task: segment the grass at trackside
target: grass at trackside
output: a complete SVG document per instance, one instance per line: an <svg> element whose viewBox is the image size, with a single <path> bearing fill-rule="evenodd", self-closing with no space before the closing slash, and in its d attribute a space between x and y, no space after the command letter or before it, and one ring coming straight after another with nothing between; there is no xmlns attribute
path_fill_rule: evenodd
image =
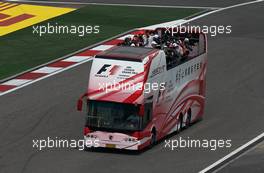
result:
<svg viewBox="0 0 264 173"><path fill-rule="evenodd" d="M0 79L13 75L33 67L63 56L90 45L108 38L136 27L141 27L178 19L191 15L202 10L199 9L153 8L145 7L131 7L109 6L102 6L90 5L67 14L44 22L37 25L45 25L48 21L51 25L57 23L60 25L100 25L100 34L94 34L83 37L79 37L75 35L66 34L62 35L58 34L40 36L32 34L33 31L32 26L7 35L0 38Z"/></svg>

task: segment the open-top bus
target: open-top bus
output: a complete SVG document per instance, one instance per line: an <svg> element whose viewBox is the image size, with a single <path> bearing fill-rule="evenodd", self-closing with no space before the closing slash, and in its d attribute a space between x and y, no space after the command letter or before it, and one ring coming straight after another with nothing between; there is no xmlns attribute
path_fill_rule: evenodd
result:
<svg viewBox="0 0 264 173"><path fill-rule="evenodd" d="M82 100L85 98L87 105L86 121L84 131L84 136L85 140L94 141L96 140L97 146L102 147L135 150L140 150L148 146L152 146L157 141L174 132L188 127L194 122L202 118L204 110L205 98L205 81L207 61L207 40L204 33L191 33L179 34L173 37L183 41L188 37L188 53L179 55L175 54L171 55L170 50L166 49L166 45L161 48L154 48L130 46L116 46L95 56L93 60L89 78L88 91L78 100L78 109L81 110Z"/></svg>

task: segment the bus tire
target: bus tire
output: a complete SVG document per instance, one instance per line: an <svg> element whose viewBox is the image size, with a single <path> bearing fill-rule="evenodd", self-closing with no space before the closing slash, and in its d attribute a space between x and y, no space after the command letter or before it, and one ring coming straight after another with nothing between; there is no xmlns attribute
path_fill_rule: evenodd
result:
<svg viewBox="0 0 264 173"><path fill-rule="evenodd" d="M186 124L186 128L190 127L191 125L191 115L192 117L191 109L189 109L187 113Z"/></svg>
<svg viewBox="0 0 264 173"><path fill-rule="evenodd" d="M150 145L151 149L156 143L156 131L154 128L151 133L151 138Z"/></svg>

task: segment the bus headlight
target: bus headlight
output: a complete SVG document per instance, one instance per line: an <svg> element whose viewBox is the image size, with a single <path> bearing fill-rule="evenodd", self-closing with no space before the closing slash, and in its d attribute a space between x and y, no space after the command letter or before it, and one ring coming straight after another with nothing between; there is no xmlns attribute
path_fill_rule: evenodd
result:
<svg viewBox="0 0 264 173"><path fill-rule="evenodd" d="M127 142L134 142L138 141L134 138L128 137L129 138L125 138L124 141Z"/></svg>
<svg viewBox="0 0 264 173"><path fill-rule="evenodd" d="M97 137L98 136L91 134L86 135L87 139L88 138L96 139Z"/></svg>

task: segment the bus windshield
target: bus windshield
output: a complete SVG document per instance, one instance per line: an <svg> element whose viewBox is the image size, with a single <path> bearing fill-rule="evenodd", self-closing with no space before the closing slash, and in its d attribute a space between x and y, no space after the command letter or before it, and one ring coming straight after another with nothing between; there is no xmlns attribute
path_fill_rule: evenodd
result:
<svg viewBox="0 0 264 173"><path fill-rule="evenodd" d="M90 100L88 103L88 112L87 121L86 125L90 127L101 128L109 129L114 130L130 130L128 131L140 130L141 122L141 117L138 115L139 107L132 104L116 103L112 102L94 101Z"/></svg>

